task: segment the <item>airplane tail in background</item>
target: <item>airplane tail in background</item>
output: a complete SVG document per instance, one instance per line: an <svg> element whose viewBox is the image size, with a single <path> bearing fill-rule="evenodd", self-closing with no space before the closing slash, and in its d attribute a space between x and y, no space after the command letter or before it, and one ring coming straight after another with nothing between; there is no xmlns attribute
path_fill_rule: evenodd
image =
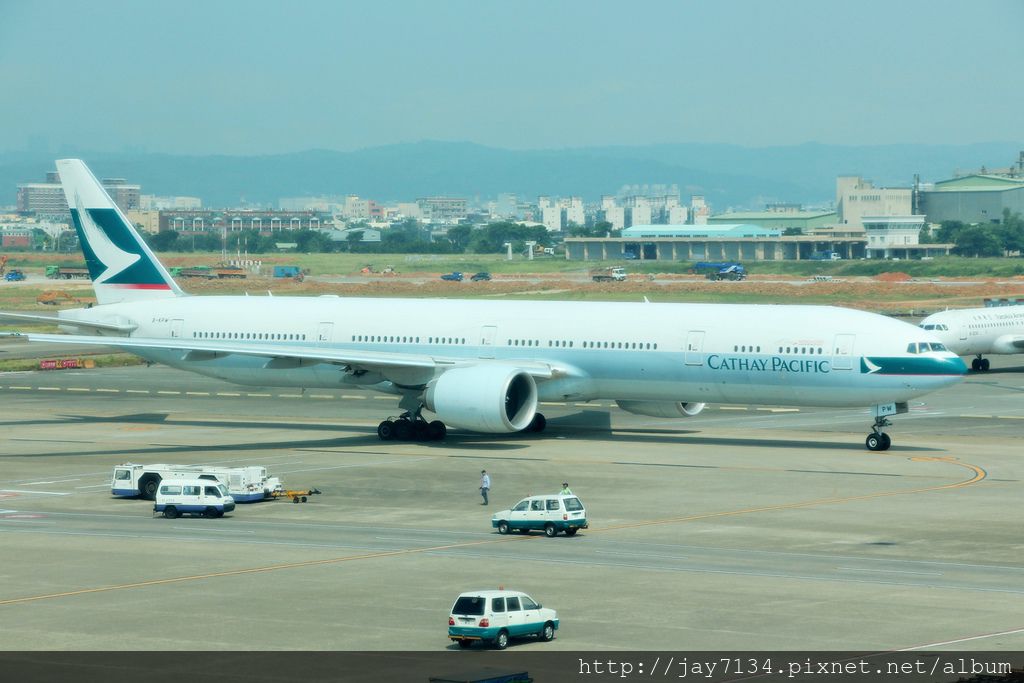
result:
<svg viewBox="0 0 1024 683"><path fill-rule="evenodd" d="M65 159L56 161L58 171L76 231L83 251L99 305L185 295L165 268L156 258L131 223L116 205L82 160Z"/></svg>

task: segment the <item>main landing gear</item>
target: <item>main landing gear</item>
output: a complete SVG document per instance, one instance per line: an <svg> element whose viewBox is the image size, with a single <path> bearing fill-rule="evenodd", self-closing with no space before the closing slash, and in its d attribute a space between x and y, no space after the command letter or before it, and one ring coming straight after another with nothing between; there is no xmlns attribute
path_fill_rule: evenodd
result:
<svg viewBox="0 0 1024 683"><path fill-rule="evenodd" d="M876 417L872 429L872 433L867 436L865 443L868 450L875 451L884 451L889 449L891 445L891 439L888 434L882 431L883 427L891 426L892 423L885 417Z"/></svg>
<svg viewBox="0 0 1024 683"><path fill-rule="evenodd" d="M980 354L972 360L971 366L973 370L977 372L982 371L988 371L990 368L990 363L989 359L982 358Z"/></svg>
<svg viewBox="0 0 1024 683"><path fill-rule="evenodd" d="M407 412L397 418L389 418L379 424L377 432L380 439L386 441L390 440L407 441L435 441L444 439L447 433L446 425L438 420L428 422L419 415L419 410L414 414Z"/></svg>

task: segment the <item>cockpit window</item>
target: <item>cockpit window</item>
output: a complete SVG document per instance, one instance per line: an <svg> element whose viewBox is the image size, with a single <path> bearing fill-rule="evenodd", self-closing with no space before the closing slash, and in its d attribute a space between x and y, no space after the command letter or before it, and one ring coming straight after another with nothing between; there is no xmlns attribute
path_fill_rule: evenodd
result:
<svg viewBox="0 0 1024 683"><path fill-rule="evenodd" d="M942 343L917 342L908 343L907 353L914 354L933 352L945 352L947 349Z"/></svg>
<svg viewBox="0 0 1024 683"><path fill-rule="evenodd" d="M921 324L920 327L925 330L942 331L948 331L948 326L944 324L938 323L930 323L928 324Z"/></svg>

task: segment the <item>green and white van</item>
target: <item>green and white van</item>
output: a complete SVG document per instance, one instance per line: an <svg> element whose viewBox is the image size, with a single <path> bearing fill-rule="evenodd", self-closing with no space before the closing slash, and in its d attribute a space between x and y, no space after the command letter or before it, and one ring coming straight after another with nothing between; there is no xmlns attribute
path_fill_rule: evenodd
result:
<svg viewBox="0 0 1024 683"><path fill-rule="evenodd" d="M535 636L543 641L552 641L560 623L555 610L543 607L526 594L518 591L500 589L465 592L459 596L451 609L448 624L448 638L467 649L476 641L492 643L499 649L505 649L512 637Z"/></svg>
<svg viewBox="0 0 1024 683"><path fill-rule="evenodd" d="M503 535L513 530L528 534L532 530L542 530L549 537L553 537L561 531L572 537L579 529L588 527L585 507L576 495L549 494L533 496L523 499L510 509L497 512L492 518L492 527L497 529Z"/></svg>

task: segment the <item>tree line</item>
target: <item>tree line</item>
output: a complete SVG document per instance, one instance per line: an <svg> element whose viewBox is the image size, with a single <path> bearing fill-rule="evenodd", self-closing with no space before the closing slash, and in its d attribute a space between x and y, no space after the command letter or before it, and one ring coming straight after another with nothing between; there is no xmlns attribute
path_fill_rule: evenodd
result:
<svg viewBox="0 0 1024 683"><path fill-rule="evenodd" d="M953 254L970 257L986 257L1020 255L1024 254L1024 220L1019 213L1011 213L1008 209L1004 209L1001 222L985 224L967 224L960 221L944 221L933 231L926 226L921 232L920 239L921 243L955 243Z"/></svg>

